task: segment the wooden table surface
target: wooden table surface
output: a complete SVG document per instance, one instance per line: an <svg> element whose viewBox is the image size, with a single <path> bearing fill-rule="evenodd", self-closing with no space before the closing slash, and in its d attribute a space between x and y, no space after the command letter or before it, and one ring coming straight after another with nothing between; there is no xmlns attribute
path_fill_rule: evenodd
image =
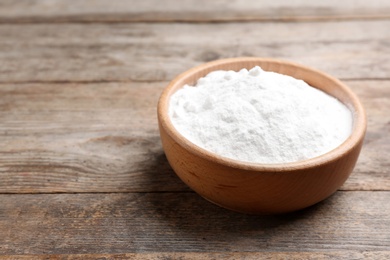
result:
<svg viewBox="0 0 390 260"><path fill-rule="evenodd" d="M0 259L288 259L292 258L305 259L390 259L390 1L382 0L356 1L351 0L309 1L268 1L144 0L140 1L102 0L71 1L55 0L0 0ZM368 131L360 158L352 175L334 196L310 208L286 215L272 216L251 216L228 211L206 201L193 192L178 179L167 162L159 138L156 115L157 100L163 88L176 75L194 66L211 60L238 56L274 57L293 61L322 70L341 79L357 93L366 109L368 118Z"/></svg>

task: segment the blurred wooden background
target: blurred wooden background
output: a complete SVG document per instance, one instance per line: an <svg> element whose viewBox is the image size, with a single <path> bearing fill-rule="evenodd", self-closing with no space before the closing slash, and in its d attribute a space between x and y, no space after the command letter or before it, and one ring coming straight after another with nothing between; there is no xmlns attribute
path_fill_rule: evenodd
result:
<svg viewBox="0 0 390 260"><path fill-rule="evenodd" d="M316 258L371 259L390 258L390 2L383 0L359 1L260 1L150 0L136 1L0 0L0 259L129 259L286 259L290 258L309 259ZM301 63L324 71L341 79L360 97L367 111L368 130L363 150L353 174L340 190L328 200L303 211L279 216L249 216L228 211L209 203L190 190L176 177L166 160L159 139L156 115L157 100L163 88L175 75L201 63L216 59L237 56L255 56L281 58Z"/></svg>

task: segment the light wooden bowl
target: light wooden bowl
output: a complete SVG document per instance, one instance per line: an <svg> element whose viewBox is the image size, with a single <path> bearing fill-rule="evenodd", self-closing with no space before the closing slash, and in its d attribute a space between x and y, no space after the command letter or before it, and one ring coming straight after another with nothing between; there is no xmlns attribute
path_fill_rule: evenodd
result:
<svg viewBox="0 0 390 260"><path fill-rule="evenodd" d="M338 80L319 71L290 62L272 59L256 58L233 58L207 63L191 69L178 76L166 87L161 96L158 105L158 117L160 134L164 150L168 160L173 169L182 181L204 198L220 206L239 212L254 214L273 214L294 211L310 206L330 196L344 183L353 170L362 146L366 128L366 119L364 109L356 96L348 87ZM241 162L220 156L199 147L189 141L178 132L173 125L168 115L168 108L170 96L185 84L195 84L198 79L215 70L233 70L238 71L243 68L249 69L257 65L267 71L271 71L292 76L305 81L310 85L323 91L337 98L349 107L353 113L353 128L351 136L337 148L323 155L310 159L293 163L279 164L261 164Z"/></svg>

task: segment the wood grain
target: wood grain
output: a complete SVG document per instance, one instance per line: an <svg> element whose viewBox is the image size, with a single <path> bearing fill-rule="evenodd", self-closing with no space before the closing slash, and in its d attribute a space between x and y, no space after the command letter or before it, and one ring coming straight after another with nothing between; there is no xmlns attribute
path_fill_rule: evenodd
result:
<svg viewBox="0 0 390 260"><path fill-rule="evenodd" d="M364 145L357 165L355 169L355 173L351 175L349 179L341 189L349 190L353 190L357 188L360 190L389 190L390 186L389 175L390 177L390 163L388 156L390 153L390 101L390 85L388 81L363 81L356 81L346 82L359 97L365 107L368 121L368 127Z"/></svg>
<svg viewBox="0 0 390 260"><path fill-rule="evenodd" d="M339 20L354 19L377 19L390 18L390 3L385 0L358 1L352 0L339 1L335 0L321 1L285 1L281 0L271 1L254 1L246 0L230 1L226 0L222 1L190 0L185 1L165 0L163 2L154 0L130 1L112 0L108 2L103 0L95 0L71 2L66 0L48 1L42 0L38 1L26 0L21 1L3 0L0 5L0 22L29 22L51 23L56 22L175 22L179 21L186 22L257 21L290 21L335 19Z"/></svg>
<svg viewBox="0 0 390 260"><path fill-rule="evenodd" d="M312 252L326 254L346 250L358 252L364 255L374 251L388 251L390 244L390 203L390 192L371 192L369 197L366 192L338 192L328 200L308 209L291 214L279 216L250 216L227 211L208 202L193 193L142 193L120 194L72 194L0 195L1 204L0 209L0 247L2 255L45 254L102 254L179 252L222 252L226 253L241 252Z"/></svg>
<svg viewBox="0 0 390 260"><path fill-rule="evenodd" d="M2 139L0 154L0 174L2 178L0 192L21 192L25 193L42 192L102 192L183 190L183 186L169 167L162 150L157 129L156 107L157 101L164 84L103 83L99 84L41 84L1 85L0 90L0 135Z"/></svg>
<svg viewBox="0 0 390 260"><path fill-rule="evenodd" d="M168 82L144 83L112 83L92 83L88 84L62 83L0 84L0 137L2 141L0 147L0 193L103 192L141 192L164 191L188 191L187 187L178 179L169 166L162 150L157 127L156 109L158 97ZM346 81L353 91L357 93L366 109L368 118L368 128L364 146L354 172L341 189L346 190L390 190L388 153L390 153L390 116L388 112L390 107L390 81Z"/></svg>
<svg viewBox="0 0 390 260"><path fill-rule="evenodd" d="M0 256L0 259L13 260L32 260L36 259L49 260L93 260L97 259L108 260L123 260L127 259L136 260L162 260L169 259L192 260L201 260L208 259L215 260L220 259L235 260L239 259L248 260L296 259L304 260L319 259L323 260L334 259L386 259L390 257L390 251L376 251L372 252L362 251L353 251L344 250L336 252L332 251L333 252L213 252L209 253L195 252L179 252L139 253L107 254L59 254L55 255L51 254L47 255L8 255Z"/></svg>
<svg viewBox="0 0 390 260"><path fill-rule="evenodd" d="M101 0L70 1L64 0L1 0L0 8L0 179L0 259L283 259L390 259L389 203L390 195L389 161L390 145L390 62L390 2L386 0L306 1L267 1L145 0L141 1ZM265 56L287 59L320 69L346 81L361 98L367 110L368 128L365 145L354 172L339 192L326 201L306 210L283 216L257 217L237 214L212 205L187 189L173 173L163 154L157 131L156 106L158 96L165 84L180 72L206 61L236 56ZM77 194L51 194L58 192Z"/></svg>
<svg viewBox="0 0 390 260"><path fill-rule="evenodd" d="M270 23L244 23L184 24L180 23L170 24L30 24L23 25L5 24L0 26L0 82L86 82L135 81L139 82L168 81L178 74L196 65L215 59L242 56L251 56L283 58L322 70L336 77L346 79L390 79L390 29L390 21L342 22Z"/></svg>

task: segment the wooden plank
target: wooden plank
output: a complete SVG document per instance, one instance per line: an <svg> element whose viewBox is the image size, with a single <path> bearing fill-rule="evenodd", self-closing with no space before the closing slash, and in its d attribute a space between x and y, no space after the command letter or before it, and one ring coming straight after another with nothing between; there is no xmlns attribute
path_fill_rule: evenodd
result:
<svg viewBox="0 0 390 260"><path fill-rule="evenodd" d="M44 192L109 192L132 191L173 191L186 189L171 170L162 150L157 127L156 104L164 83L150 84L116 83L103 83L99 84L38 84L0 85L0 135L2 139L0 162L1 187L0 193L9 192L23 193Z"/></svg>
<svg viewBox="0 0 390 260"><path fill-rule="evenodd" d="M368 123L367 131L364 145L357 165L354 172L341 189L346 190L389 190L390 186L390 163L389 159L390 149L390 87L390 82L386 81L350 81L346 82L359 97L365 107Z"/></svg>
<svg viewBox="0 0 390 260"><path fill-rule="evenodd" d="M288 59L322 70L342 79L383 78L390 79L390 43L390 21L277 23L225 23L203 24L64 24L0 25L0 82L83 82L132 81L145 82L170 80L176 75L196 65L215 59L240 56L258 56Z"/></svg>
<svg viewBox="0 0 390 260"><path fill-rule="evenodd" d="M160 142L157 125L156 109L158 98L167 82L147 83L114 83L80 84L73 83L53 84L0 84L0 138L2 142L0 148L0 193L103 192L146 192L169 191L188 191L187 187L176 177L165 158ZM390 116L388 112L390 107L390 81L347 81L348 85L359 95L367 111L368 119L368 128L367 137L360 158L353 174L341 189L346 190L390 190L389 168L388 154L390 154Z"/></svg>
<svg viewBox="0 0 390 260"><path fill-rule="evenodd" d="M287 2L283 0L267 1L252 1L248 0L228 1L189 0L185 1L165 0L163 2L154 0L128 1L112 0L108 2L103 0L95 0L71 2L66 0L48 1L25 1L3 0L0 5L0 22L45 22L49 23L54 22L169 22L176 21L193 22L248 21L288 21L338 19L377 19L390 18L390 3L385 0L374 0L370 1L354 0L339 1L335 0L321 1L308 1L300 0Z"/></svg>
<svg viewBox="0 0 390 260"><path fill-rule="evenodd" d="M192 260L217 259L238 260L236 259L249 260L296 259L304 260L319 259L325 260L336 259L388 259L390 256L390 251L377 251L371 252L363 251L359 252L353 251L340 251L338 252L214 252L210 253L194 252L175 252L171 253L167 252L151 253L134 253L112 254L77 254L47 255L10 255L0 256L0 259L13 260L22 260L26 259L31 260L37 259L48 260L93 260L97 259L112 260L122 260L126 259L137 260L156 260L169 259Z"/></svg>
<svg viewBox="0 0 390 260"><path fill-rule="evenodd" d="M329 253L347 250L361 252L389 251L390 243L390 192L366 192L339 192L326 201L308 209L290 214L278 216L250 216L228 211L210 203L193 193L143 193L121 194L58 194L0 195L0 247L3 255L44 254L102 254L180 252L305 252Z"/></svg>

